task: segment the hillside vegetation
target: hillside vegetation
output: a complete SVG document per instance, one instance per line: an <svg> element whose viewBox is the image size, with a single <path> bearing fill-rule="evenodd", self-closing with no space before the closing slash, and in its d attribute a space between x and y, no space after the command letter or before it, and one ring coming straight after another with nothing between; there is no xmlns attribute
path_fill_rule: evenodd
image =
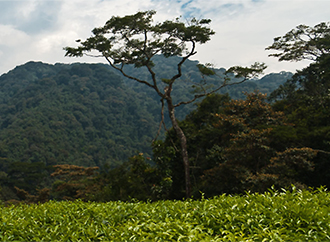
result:
<svg viewBox="0 0 330 242"><path fill-rule="evenodd" d="M156 133L158 117L158 107L153 100L128 88L123 82L120 77L112 72L103 65L92 65L82 64L64 65L60 64L52 65L29 62L0 77L0 107L1 111L0 124L0 135L1 139L0 152L2 158L7 159L5 163L16 162L42 162L48 165L65 163L89 166L109 164L114 165L126 159L137 150L150 151L150 145L151 139Z"/></svg>
<svg viewBox="0 0 330 242"><path fill-rule="evenodd" d="M39 62L29 62L16 68L0 77L0 184L3 188L1 192L13 194L5 197L17 197L11 191L16 187L34 193L36 188L49 187L53 181L48 177L54 170L53 165L68 164L89 167L99 166L102 172L117 167L139 152L151 158L152 154L151 142L156 136L159 123L161 119L159 98L147 89L130 80L122 78L105 64L58 64L52 65ZM243 91L251 92L257 89L269 93L293 74L284 72L277 74L270 74L259 80L252 80L243 84L224 89L223 92L229 92L233 98L244 98ZM179 80L175 95L180 97L194 95L188 91L191 85L191 81L201 81L196 61L187 61L183 67L186 75ZM178 57L165 58L161 56L155 56L155 71L159 74L158 79L169 72L175 72L175 64ZM192 104L178 110L178 116L181 120L196 107ZM149 79L145 69L129 67L128 72L134 72L137 76ZM216 71L221 75L225 70L220 69ZM217 78L210 81L216 84ZM167 126L171 126L166 118ZM160 138L165 137L162 132Z"/></svg>
<svg viewBox="0 0 330 242"><path fill-rule="evenodd" d="M147 11L124 17L112 17L105 26L92 31L93 35L85 41L77 40L79 47L65 47L66 56L78 57L97 50L110 64L59 64L51 65L39 62L30 62L18 67L0 77L0 240L9 241L67 240L72 241L323 241L330 240L330 198L326 186L330 186L330 24L324 22L313 26L299 25L281 37L274 38L274 43L265 49L275 51L269 55L285 61L311 60L310 65L293 74L284 72L269 74L259 80L255 78L267 67L257 62L249 67L234 66L228 69L215 69L210 65L187 60L196 54L195 44L205 44L215 32L207 26L212 20L192 18L189 24L169 20L152 27L151 18L156 11ZM221 88L221 93L210 91L214 86ZM169 115L161 113L166 104Z"/></svg>
<svg viewBox="0 0 330 242"><path fill-rule="evenodd" d="M137 151L150 154L150 142L155 137L160 119L160 106L158 98L151 94L143 86L122 78L112 71L108 66L100 64L75 64L69 65L61 64L51 65L38 62L30 62L0 76L0 157L8 162L42 162L48 165L65 163L89 166L97 165L101 166L107 163L113 165L123 162ZM254 80L227 90L232 98L244 98L243 91L252 92L257 89L263 92L269 93L288 79L292 75L289 73L269 74L259 80ZM159 56L156 60L156 71L160 71L160 79L163 72L174 71L175 66L171 65L172 58L166 59ZM185 66L187 74L193 80L200 78L196 66L197 62L189 61ZM191 95L186 90L190 84L185 76L178 87L176 96ZM191 105L184 110L179 110L179 117L183 118L195 107ZM144 69L132 69L139 76L148 77Z"/></svg>

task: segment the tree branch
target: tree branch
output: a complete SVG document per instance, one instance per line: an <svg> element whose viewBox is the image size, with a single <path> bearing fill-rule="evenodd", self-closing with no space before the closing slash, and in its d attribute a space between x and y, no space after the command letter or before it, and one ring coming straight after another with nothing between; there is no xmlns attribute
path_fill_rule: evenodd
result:
<svg viewBox="0 0 330 242"><path fill-rule="evenodd" d="M192 42L192 46L191 50L188 55L184 56L180 62L179 62L177 66L178 66L178 73L171 78L171 82L173 83L176 79L182 76L182 66L185 61L190 57L196 54L198 52L195 52L195 43L194 41L190 41Z"/></svg>
<svg viewBox="0 0 330 242"><path fill-rule="evenodd" d="M158 131L156 137L152 140L152 144L157 139L160 133L162 126L164 127L165 131L168 131L165 124L164 112L165 102L164 104L164 100L162 97L161 101L162 105L161 112L161 122L160 122Z"/></svg>
<svg viewBox="0 0 330 242"><path fill-rule="evenodd" d="M119 71L123 74L123 76L127 77L128 78L136 81L140 83L142 83L154 89L156 88L151 84L146 81L139 79L135 77L133 77L129 75L124 72L122 67L120 68L119 68L115 65L114 65L108 56L104 55L104 56L108 62L110 66Z"/></svg>
<svg viewBox="0 0 330 242"><path fill-rule="evenodd" d="M241 81L233 83L229 83L229 84L225 82L222 85L215 89L209 92L205 92L202 94L195 95L194 98L188 101L184 101L177 103L179 104L174 105L174 107L180 107L178 106L189 104L193 102L202 97L210 95L216 92L225 87L235 85L240 84L248 80L248 78L246 78Z"/></svg>

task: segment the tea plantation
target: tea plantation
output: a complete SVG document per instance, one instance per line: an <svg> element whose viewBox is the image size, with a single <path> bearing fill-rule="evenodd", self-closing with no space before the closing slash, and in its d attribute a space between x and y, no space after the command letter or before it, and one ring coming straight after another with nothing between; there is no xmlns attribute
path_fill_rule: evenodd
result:
<svg viewBox="0 0 330 242"><path fill-rule="evenodd" d="M222 195L210 199L175 201L139 202L114 202L100 203L76 201L64 201L60 202L52 201L42 204L24 204L8 206L1 204L0 231L0 241L133 241L330 241L330 195L323 187L313 191L298 190L293 187L292 191L279 191L271 190L262 194L248 194L237 196Z"/></svg>

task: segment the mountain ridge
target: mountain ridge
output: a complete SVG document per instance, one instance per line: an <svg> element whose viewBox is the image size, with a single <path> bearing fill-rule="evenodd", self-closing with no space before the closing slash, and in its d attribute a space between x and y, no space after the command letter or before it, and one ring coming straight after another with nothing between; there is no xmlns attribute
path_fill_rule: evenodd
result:
<svg viewBox="0 0 330 242"><path fill-rule="evenodd" d="M113 167L122 162L137 152L151 154L150 141L155 137L160 119L160 108L159 97L142 84L138 85L133 81L123 78L105 64L91 64L81 63L65 64L61 63L51 64L30 61L0 76L0 156L3 160L0 167L6 167L6 162L42 162L48 165L61 164L65 163L88 166L101 166L108 165ZM259 88L262 93L275 88L290 77L290 73L284 72L267 75L257 80L252 80L232 88L225 88L223 92L228 91L230 96L235 98L243 96L242 91L251 92ZM188 61L183 67L184 73L188 73L178 83L175 90L180 97L187 98L191 95L186 88L191 84L184 79L190 78L197 80L197 74L196 61ZM160 78L171 70L176 68L172 65L176 58L166 59L158 56L155 61L160 67L155 66L155 71L160 72ZM191 105L177 110L178 118L183 119L195 106ZM129 67L129 72L138 76L146 76L145 70ZM218 69L220 73L225 69Z"/></svg>

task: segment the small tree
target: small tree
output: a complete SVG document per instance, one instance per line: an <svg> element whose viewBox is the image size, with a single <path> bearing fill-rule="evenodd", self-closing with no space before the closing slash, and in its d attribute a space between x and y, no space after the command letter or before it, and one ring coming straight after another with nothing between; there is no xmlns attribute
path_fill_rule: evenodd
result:
<svg viewBox="0 0 330 242"><path fill-rule="evenodd" d="M172 91L174 87L174 83L182 76L182 65L187 59L196 54L196 44L205 44L215 32L207 26L211 23L211 19L204 19L198 20L194 18L186 23L180 22L179 18L173 21L167 20L160 23L153 23L152 17L157 12L153 11L146 11L122 17L113 17L102 27L92 29L92 36L84 41L78 40L76 41L81 44L77 47L65 47L66 56L80 57L86 55L97 57L104 57L112 67L120 72L126 77L143 84L153 89L160 96L162 105L162 120L160 124L165 126L164 121L164 107L166 102L170 119L173 127L180 141L182 157L184 163L186 190L186 197L191 197L191 188L186 136L178 124L175 114L175 108L193 102L197 99L208 95L217 91L226 86L241 83L254 76L261 73L266 67L262 64L256 63L249 68L239 67L232 67L227 71L236 74L240 79L236 82L230 82L228 77L219 83L219 85L211 90L207 88L204 81L195 86L196 92L193 98L188 101L180 101L175 104L172 98ZM153 69L154 64L151 58L160 53L166 57L177 56L182 57L177 64L177 72L165 79L159 80ZM137 68L144 67L150 72L151 81L143 80L126 73L125 66L132 64ZM203 81L207 76L217 74L207 65L198 64L198 69L202 73ZM161 90L162 83L166 86Z"/></svg>
<svg viewBox="0 0 330 242"><path fill-rule="evenodd" d="M51 177L55 177L59 180L54 181L53 188L55 196L60 199L67 199L72 200L77 198L87 200L90 196L92 194L99 190L99 184L95 182L98 174L97 170L100 168L96 167L85 167L66 164L61 165L55 165L56 170L51 175Z"/></svg>
<svg viewBox="0 0 330 242"><path fill-rule="evenodd" d="M290 79L271 94L270 99L287 99L291 106L301 106L303 103L312 104L316 107L320 107L324 108L328 106L330 85L329 81L330 75L330 23L323 22L312 27L304 25L300 25L287 33L284 36L275 38L273 44L265 49L270 50L275 50L278 52L268 55L271 56L278 57L280 61L294 61L309 60L313 62L307 67L299 71ZM299 101L298 105L292 105L293 103L297 103Z"/></svg>

